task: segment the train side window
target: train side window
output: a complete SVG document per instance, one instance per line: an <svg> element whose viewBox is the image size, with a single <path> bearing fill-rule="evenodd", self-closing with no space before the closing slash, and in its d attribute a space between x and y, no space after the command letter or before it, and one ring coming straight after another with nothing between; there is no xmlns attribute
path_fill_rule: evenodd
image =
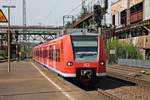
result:
<svg viewBox="0 0 150 100"><path fill-rule="evenodd" d="M56 62L58 62L58 49L56 49Z"/></svg>
<svg viewBox="0 0 150 100"><path fill-rule="evenodd" d="M51 49L49 49L49 60L51 57Z"/></svg>
<svg viewBox="0 0 150 100"><path fill-rule="evenodd" d="M43 53L43 57L44 59L46 55L46 51L44 49Z"/></svg>
<svg viewBox="0 0 150 100"><path fill-rule="evenodd" d="M53 52L53 60L56 61L57 61L57 57L56 53L57 51L56 50L58 49L54 49Z"/></svg>
<svg viewBox="0 0 150 100"><path fill-rule="evenodd" d="M50 49L50 60L52 60L52 49Z"/></svg>
<svg viewBox="0 0 150 100"><path fill-rule="evenodd" d="M38 55L40 58L40 51L38 51Z"/></svg>
<svg viewBox="0 0 150 100"><path fill-rule="evenodd" d="M60 49L56 49L56 62L60 62Z"/></svg>
<svg viewBox="0 0 150 100"><path fill-rule="evenodd" d="M47 50L47 60L49 57L49 50L47 48L46 52Z"/></svg>
<svg viewBox="0 0 150 100"><path fill-rule="evenodd" d="M41 56L43 59L44 55L44 50L42 50L41 52Z"/></svg>
<svg viewBox="0 0 150 100"><path fill-rule="evenodd" d="M44 58L47 58L47 50L44 50Z"/></svg>
<svg viewBox="0 0 150 100"><path fill-rule="evenodd" d="M53 50L52 48L51 55L51 60L53 60Z"/></svg>
<svg viewBox="0 0 150 100"><path fill-rule="evenodd" d="M37 50L36 52L36 56L39 56L39 51Z"/></svg>
<svg viewBox="0 0 150 100"><path fill-rule="evenodd" d="M51 60L53 60L53 48L51 51Z"/></svg>
<svg viewBox="0 0 150 100"><path fill-rule="evenodd" d="M51 53L52 53L50 48L49 54L49 58L51 61Z"/></svg>
<svg viewBox="0 0 150 100"><path fill-rule="evenodd" d="M44 56L43 55L43 51L40 51L40 57Z"/></svg>
<svg viewBox="0 0 150 100"><path fill-rule="evenodd" d="M41 51L39 51L39 57L41 57Z"/></svg>
<svg viewBox="0 0 150 100"><path fill-rule="evenodd" d="M57 63L57 49L55 49L55 60Z"/></svg>
<svg viewBox="0 0 150 100"><path fill-rule="evenodd" d="M39 58L41 55L40 50L39 52Z"/></svg>
<svg viewBox="0 0 150 100"><path fill-rule="evenodd" d="M41 52L41 57L43 57L44 53L43 49Z"/></svg>
<svg viewBox="0 0 150 100"><path fill-rule="evenodd" d="M58 53L56 54L58 54L57 59L58 57L58 62L60 62L60 49L58 49Z"/></svg>
<svg viewBox="0 0 150 100"><path fill-rule="evenodd" d="M39 50L39 58L41 54Z"/></svg>
<svg viewBox="0 0 150 100"><path fill-rule="evenodd" d="M44 58L45 54L45 50L43 50L42 53L42 58Z"/></svg>
<svg viewBox="0 0 150 100"><path fill-rule="evenodd" d="M38 55L40 58L40 51L38 51Z"/></svg>
<svg viewBox="0 0 150 100"><path fill-rule="evenodd" d="M35 51L35 56L37 56L37 51Z"/></svg>
<svg viewBox="0 0 150 100"><path fill-rule="evenodd" d="M45 50L45 54L44 57L47 58L47 50Z"/></svg>

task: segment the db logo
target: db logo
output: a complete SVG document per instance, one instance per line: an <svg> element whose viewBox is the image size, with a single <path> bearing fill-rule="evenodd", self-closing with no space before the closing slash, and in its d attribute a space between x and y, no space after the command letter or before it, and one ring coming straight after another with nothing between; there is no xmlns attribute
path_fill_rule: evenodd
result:
<svg viewBox="0 0 150 100"><path fill-rule="evenodd" d="M90 63L84 63L83 66L86 67L90 67Z"/></svg>

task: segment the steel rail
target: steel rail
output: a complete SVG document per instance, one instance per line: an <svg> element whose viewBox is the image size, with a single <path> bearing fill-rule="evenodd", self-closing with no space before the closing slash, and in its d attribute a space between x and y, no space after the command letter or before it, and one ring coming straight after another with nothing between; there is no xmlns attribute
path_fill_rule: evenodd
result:
<svg viewBox="0 0 150 100"><path fill-rule="evenodd" d="M105 91L101 89L99 89L97 90L99 94L110 100L122 100L122 99L112 94Z"/></svg>
<svg viewBox="0 0 150 100"><path fill-rule="evenodd" d="M121 73L121 71L123 72L123 70L122 70L120 71L117 69L118 70L114 69L117 71L113 72L115 71L107 71L107 75L113 77L123 80L127 81L132 82L140 86L145 88L146 89L150 89L150 84L149 86L150 82L150 81L145 80L135 75L136 76L132 76L125 74Z"/></svg>

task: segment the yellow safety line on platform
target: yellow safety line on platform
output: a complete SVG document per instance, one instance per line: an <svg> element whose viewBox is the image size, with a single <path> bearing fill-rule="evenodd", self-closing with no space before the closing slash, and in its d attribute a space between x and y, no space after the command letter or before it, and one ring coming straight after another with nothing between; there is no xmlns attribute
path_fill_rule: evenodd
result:
<svg viewBox="0 0 150 100"><path fill-rule="evenodd" d="M41 74L43 76L51 83L61 91L69 100L76 100L73 98L66 92L58 85L54 82L47 76L33 63L31 63Z"/></svg>

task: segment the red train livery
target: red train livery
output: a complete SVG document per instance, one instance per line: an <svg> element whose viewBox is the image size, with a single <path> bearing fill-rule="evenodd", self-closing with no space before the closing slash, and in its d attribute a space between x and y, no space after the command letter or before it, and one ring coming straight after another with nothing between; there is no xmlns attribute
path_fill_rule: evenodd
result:
<svg viewBox="0 0 150 100"><path fill-rule="evenodd" d="M94 78L98 76L104 76L106 72L106 65L105 67L106 61L106 57L103 40L102 37L95 33L84 33L81 32L77 33L67 34L65 35L50 41L46 43L41 44L35 47L33 51L33 59L38 62L55 72L60 75L64 77L70 77L79 78L83 77Z"/></svg>

